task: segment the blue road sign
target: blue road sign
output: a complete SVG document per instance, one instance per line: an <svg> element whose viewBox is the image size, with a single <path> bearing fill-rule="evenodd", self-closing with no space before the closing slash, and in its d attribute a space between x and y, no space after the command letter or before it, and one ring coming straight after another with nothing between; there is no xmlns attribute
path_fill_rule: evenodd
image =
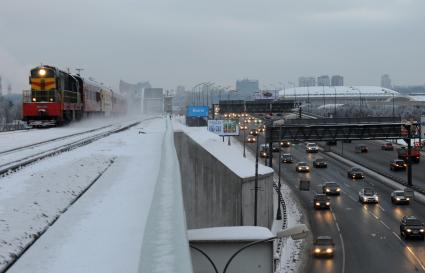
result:
<svg viewBox="0 0 425 273"><path fill-rule="evenodd" d="M208 117L208 106L189 106L187 110L187 117Z"/></svg>

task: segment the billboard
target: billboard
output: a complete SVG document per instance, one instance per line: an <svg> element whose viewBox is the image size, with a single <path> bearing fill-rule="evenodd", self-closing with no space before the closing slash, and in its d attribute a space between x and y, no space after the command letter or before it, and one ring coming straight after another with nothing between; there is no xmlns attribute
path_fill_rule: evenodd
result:
<svg viewBox="0 0 425 273"><path fill-rule="evenodd" d="M189 106L187 109L187 115L185 116L192 117L208 117L208 111L209 113L208 106Z"/></svg>
<svg viewBox="0 0 425 273"><path fill-rule="evenodd" d="M254 99L257 100L273 100L277 99L277 90L265 90L257 92L254 95Z"/></svg>
<svg viewBox="0 0 425 273"><path fill-rule="evenodd" d="M239 135L239 128L238 121L236 120L208 120L208 131L209 131L222 136L235 136Z"/></svg>

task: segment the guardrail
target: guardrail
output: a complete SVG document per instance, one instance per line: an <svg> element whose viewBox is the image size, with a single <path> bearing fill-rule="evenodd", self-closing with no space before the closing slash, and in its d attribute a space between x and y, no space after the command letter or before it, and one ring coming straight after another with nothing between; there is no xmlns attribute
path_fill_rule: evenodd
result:
<svg viewBox="0 0 425 273"><path fill-rule="evenodd" d="M174 145L173 130L170 122L166 117L166 131L163 139L160 166L160 171L158 176L153 198L145 229L138 272L141 273L149 273L153 272L160 273L193 273L187 235L186 219L184 210L180 171L177 155Z"/></svg>

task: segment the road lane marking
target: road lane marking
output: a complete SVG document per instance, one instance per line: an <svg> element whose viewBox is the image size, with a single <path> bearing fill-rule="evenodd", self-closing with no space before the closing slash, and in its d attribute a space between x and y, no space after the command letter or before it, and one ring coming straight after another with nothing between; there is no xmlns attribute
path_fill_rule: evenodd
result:
<svg viewBox="0 0 425 273"><path fill-rule="evenodd" d="M401 241L403 242L398 234L393 231L392 233Z"/></svg>
<svg viewBox="0 0 425 273"><path fill-rule="evenodd" d="M385 210L380 204L379 207L384 213L385 211Z"/></svg>
<svg viewBox="0 0 425 273"><path fill-rule="evenodd" d="M340 228L338 223L336 222L335 222L338 232L340 232Z"/></svg>
<svg viewBox="0 0 425 273"><path fill-rule="evenodd" d="M378 216L371 212L368 213L370 214L378 220L379 220L379 217Z"/></svg>
<svg viewBox="0 0 425 273"><path fill-rule="evenodd" d="M406 245L407 249L417 261L421 267L424 272L425 270L425 268L421 261L419 259L411 249L410 247Z"/></svg>
<svg viewBox="0 0 425 273"><path fill-rule="evenodd" d="M384 222L381 220L380 219L381 224L382 224L389 230L391 230L389 226Z"/></svg>
<svg viewBox="0 0 425 273"><path fill-rule="evenodd" d="M343 257L342 262L342 271L340 272L345 273L345 247L343 238L341 233L339 233L340 239L341 240L342 252Z"/></svg>

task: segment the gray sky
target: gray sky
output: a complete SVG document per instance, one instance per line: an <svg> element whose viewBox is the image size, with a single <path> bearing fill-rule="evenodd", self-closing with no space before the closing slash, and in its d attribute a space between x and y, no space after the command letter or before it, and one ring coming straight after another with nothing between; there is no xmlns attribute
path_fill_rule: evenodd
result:
<svg viewBox="0 0 425 273"><path fill-rule="evenodd" d="M295 0L258 1L246 0L144 0L67 0L1 0L0 5L0 74L3 78L3 86L8 80L18 89L28 88L28 71L30 67L43 63L61 67L81 67L85 69L83 75L93 77L116 88L120 79L132 82L148 80L156 87L175 88L179 83L189 88L200 82L213 81L221 85L234 85L236 79L248 78L259 79L261 85L295 82L302 75L342 74L347 85L380 85L380 74L389 73L394 84L424 84L425 58L425 0Z"/></svg>

